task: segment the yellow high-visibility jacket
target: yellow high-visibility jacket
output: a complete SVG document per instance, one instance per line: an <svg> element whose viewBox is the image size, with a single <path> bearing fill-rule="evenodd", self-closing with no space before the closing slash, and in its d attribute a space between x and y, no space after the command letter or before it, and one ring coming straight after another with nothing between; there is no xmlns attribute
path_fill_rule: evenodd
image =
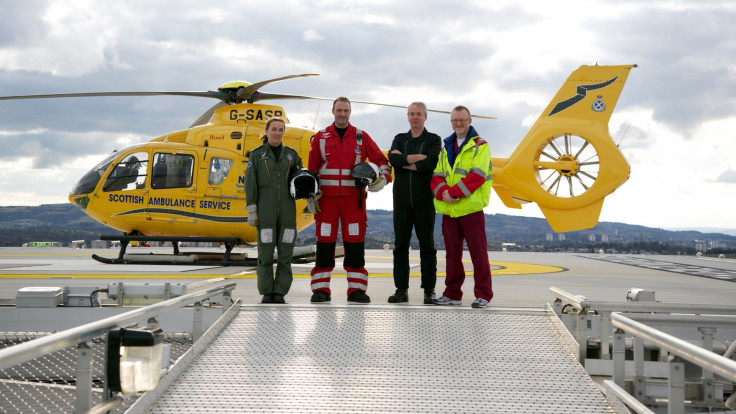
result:
<svg viewBox="0 0 736 414"><path fill-rule="evenodd" d="M490 195L492 186L492 174L491 153L487 142L478 135L475 129L471 126L468 133L468 137L460 149L458 154L454 155L454 143L457 135L453 134L444 140L444 145L434 172L431 185L434 196L434 203L437 212L455 218L479 211L489 204ZM451 196L459 200L457 204L442 202L442 195L448 189Z"/></svg>

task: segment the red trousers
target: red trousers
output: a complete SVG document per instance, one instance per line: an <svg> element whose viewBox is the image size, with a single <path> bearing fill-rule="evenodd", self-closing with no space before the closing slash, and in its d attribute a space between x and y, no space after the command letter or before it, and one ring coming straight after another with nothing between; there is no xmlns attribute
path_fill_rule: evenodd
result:
<svg viewBox="0 0 736 414"><path fill-rule="evenodd" d="M443 295L453 300L461 300L463 295L461 288L465 278L465 270L462 262L463 248L463 240L467 243L473 266L474 286L474 293L476 298L481 298L490 301L493 296L490 265L487 250L487 242L485 228L485 219L482 210L457 218L453 218L447 215L442 215L442 232L444 240L446 253L446 275L445 282L446 286Z"/></svg>
<svg viewBox="0 0 736 414"><path fill-rule="evenodd" d="M332 272L335 266L334 257L334 250L338 235L338 228L340 228L345 251L343 266L347 274L348 286L347 293L349 294L356 290L367 291L368 273L365 268L364 251L364 242L366 231L367 218L364 198L361 204L358 197L323 196L319 201L321 212L315 215L317 244L318 243L316 263L311 272L311 291L323 290L331 295L330 282ZM322 257L326 254L332 257Z"/></svg>

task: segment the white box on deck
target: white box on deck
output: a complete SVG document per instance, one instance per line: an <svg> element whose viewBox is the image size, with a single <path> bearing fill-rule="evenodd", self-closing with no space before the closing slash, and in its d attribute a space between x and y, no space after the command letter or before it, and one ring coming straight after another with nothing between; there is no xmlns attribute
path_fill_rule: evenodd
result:
<svg viewBox="0 0 736 414"><path fill-rule="evenodd" d="M62 302L63 290L61 287L25 287L18 290L16 294L16 307L21 308L51 308L59 306Z"/></svg>

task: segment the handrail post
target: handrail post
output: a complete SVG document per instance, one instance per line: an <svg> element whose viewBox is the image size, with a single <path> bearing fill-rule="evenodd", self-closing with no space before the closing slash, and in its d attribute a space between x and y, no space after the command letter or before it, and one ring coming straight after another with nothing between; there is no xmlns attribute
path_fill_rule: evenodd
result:
<svg viewBox="0 0 736 414"><path fill-rule="evenodd" d="M610 316L610 312L600 312L601 316L602 316L600 326L600 339L601 355L601 359L606 360L610 360L611 358L609 347L609 341L610 343L609 334L611 331Z"/></svg>
<svg viewBox="0 0 736 414"><path fill-rule="evenodd" d="M193 322L192 337L193 343L197 341L203 334L203 306L201 301L199 301L194 304L193 313Z"/></svg>
<svg viewBox="0 0 736 414"><path fill-rule="evenodd" d="M558 318L561 314L562 316L562 303L561 299L557 298L556 297L554 301L552 307L556 315L558 315Z"/></svg>
<svg viewBox="0 0 736 414"><path fill-rule="evenodd" d="M616 329L613 334L613 382L624 390L625 387L625 332L621 329Z"/></svg>
<svg viewBox="0 0 736 414"><path fill-rule="evenodd" d="M89 341L84 341L77 344L78 356L76 374L76 388L75 413L85 413L90 409L92 401L92 378L93 354Z"/></svg>
<svg viewBox="0 0 736 414"><path fill-rule="evenodd" d="M683 359L677 356L674 356L669 363L668 396L668 414L684 414L684 409L685 385L684 381L685 373L685 365Z"/></svg>
<svg viewBox="0 0 736 414"><path fill-rule="evenodd" d="M647 401L648 399L646 392L646 377L644 367L644 342L640 337L636 336L633 339L633 350L635 373L633 384L633 388L634 396L640 401Z"/></svg>
<svg viewBox="0 0 736 414"><path fill-rule="evenodd" d="M234 303L232 297L230 290L225 292L223 292L222 297L222 314L224 315L227 311L233 304Z"/></svg>
<svg viewBox="0 0 736 414"><path fill-rule="evenodd" d="M702 379L701 383L702 397L702 401L707 404L713 404L715 401L715 388L714 375L712 371L702 368ZM713 351L713 341L717 328L713 327L699 327L698 329L702 334L702 342L703 348L709 351Z"/></svg>
<svg viewBox="0 0 736 414"><path fill-rule="evenodd" d="M589 335L589 330L588 326L589 316L586 312L582 312L576 316L576 339L578 343L579 347L578 356L578 361L584 365L587 357L587 343Z"/></svg>

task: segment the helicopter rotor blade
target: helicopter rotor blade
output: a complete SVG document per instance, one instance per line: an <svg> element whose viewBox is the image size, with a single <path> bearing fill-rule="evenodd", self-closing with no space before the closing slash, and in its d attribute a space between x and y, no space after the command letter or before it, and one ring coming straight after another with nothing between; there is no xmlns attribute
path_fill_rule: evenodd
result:
<svg viewBox="0 0 736 414"><path fill-rule="evenodd" d="M202 125L208 122L215 110L234 102L241 102L246 100L250 103L262 100L281 99L306 99L334 101L334 98L328 98L286 94L264 93L257 91L263 86L274 82L301 77L320 76L316 74L307 73L287 76L261 81L239 89L233 100L233 95L224 90L210 91L154 91L132 92L97 92L75 93L0 96L0 100L42 99L51 98L101 97L120 96L180 96L203 97L218 99L222 101L211 108L196 120L192 126ZM399 108L407 108L407 106L356 100L350 102L365 104ZM427 109L428 112L450 114L451 111ZM479 115L470 115L476 118L497 119L494 117Z"/></svg>
<svg viewBox="0 0 736 414"><path fill-rule="evenodd" d="M256 97L252 97L253 101L277 99L308 99L317 100L334 101L334 98L330 98L285 94L263 93L258 93ZM351 99L350 103L357 103L390 107L406 109L408 105L399 105L365 101ZM428 108L427 111L437 113L450 114L450 111L431 109ZM478 115L472 115L470 117L486 119L497 119L497 118L488 116Z"/></svg>
<svg viewBox="0 0 736 414"><path fill-rule="evenodd" d="M291 75L258 82L253 84L238 91L237 97L250 100L251 96L257 92L261 87L274 82L290 79L301 77L315 76L319 76L319 74L300 74L296 75Z"/></svg>
<svg viewBox="0 0 736 414"><path fill-rule="evenodd" d="M77 93L51 94L26 95L10 96L0 96L0 100L40 99L53 98L65 98L88 97L126 96L160 96L165 95L182 96L205 97L220 99L222 94L218 91L212 91L198 92L194 91L190 92L179 92L173 91L171 92L161 91L159 92L99 92Z"/></svg>
<svg viewBox="0 0 736 414"><path fill-rule="evenodd" d="M203 114L192 124L188 127L191 128L208 123L215 111L220 108L228 105L226 102L222 101L216 104L209 109Z"/></svg>

